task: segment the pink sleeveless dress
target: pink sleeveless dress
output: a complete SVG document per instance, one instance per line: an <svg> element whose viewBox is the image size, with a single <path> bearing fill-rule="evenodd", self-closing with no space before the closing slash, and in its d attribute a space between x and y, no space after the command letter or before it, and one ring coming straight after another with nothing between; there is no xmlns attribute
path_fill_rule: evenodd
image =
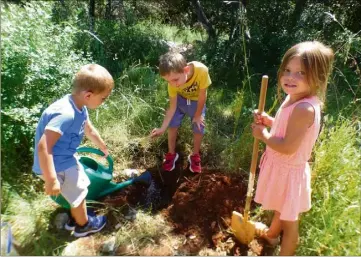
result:
<svg viewBox="0 0 361 257"><path fill-rule="evenodd" d="M321 103L315 95L311 97L302 99L284 108L286 100L281 106L277 113L272 127L270 133L275 136L283 138L286 132L288 121L293 110L296 105L302 102L306 102L312 105L315 111L314 123L309 127L304 139L296 152L291 155L282 154L274 150L267 146L265 151L261 158L260 165L260 171L255 198L256 202L262 204L262 208L266 210L274 210L280 212L280 220L294 221L298 220L299 213L308 211L311 207L311 173L308 161L310 159L312 150L318 136L320 130L321 112L320 108Z"/></svg>

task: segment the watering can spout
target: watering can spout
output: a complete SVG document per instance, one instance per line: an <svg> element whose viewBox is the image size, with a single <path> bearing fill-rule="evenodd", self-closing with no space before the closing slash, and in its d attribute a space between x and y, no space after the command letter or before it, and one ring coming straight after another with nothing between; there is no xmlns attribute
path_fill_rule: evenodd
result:
<svg viewBox="0 0 361 257"><path fill-rule="evenodd" d="M109 186L103 191L99 194L99 198L103 197L116 191L124 188L128 186L133 184L140 183L145 185L149 185L151 182L151 175L149 171L146 171L141 174L141 175L127 180L123 182L119 183L110 182Z"/></svg>

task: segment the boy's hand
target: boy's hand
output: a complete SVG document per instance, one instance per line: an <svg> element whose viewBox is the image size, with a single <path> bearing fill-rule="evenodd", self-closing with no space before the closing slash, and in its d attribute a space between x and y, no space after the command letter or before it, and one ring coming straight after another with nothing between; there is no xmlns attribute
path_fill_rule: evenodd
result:
<svg viewBox="0 0 361 257"><path fill-rule="evenodd" d="M271 127L273 122L273 118L267 114L268 113L263 112L260 114L257 109L255 109L253 114L254 118L254 122L257 124L261 124L266 126Z"/></svg>
<svg viewBox="0 0 361 257"><path fill-rule="evenodd" d="M192 123L196 123L196 124L198 128L200 132L201 130L201 125L204 126L205 126L204 118L205 117L201 115L199 116L194 116L192 122Z"/></svg>
<svg viewBox="0 0 361 257"><path fill-rule="evenodd" d="M107 147L106 146L99 149L104 153L104 156L102 157L106 158L109 154Z"/></svg>
<svg viewBox="0 0 361 257"><path fill-rule="evenodd" d="M251 124L252 132L253 136L258 139L263 140L267 138L268 134L269 134L267 129L266 126L265 126L261 124L253 123Z"/></svg>
<svg viewBox="0 0 361 257"><path fill-rule="evenodd" d="M45 182L45 193L48 195L52 196L56 196L60 194L60 184L58 180L59 179L54 179L56 180L46 181Z"/></svg>
<svg viewBox="0 0 361 257"><path fill-rule="evenodd" d="M161 136L164 132L164 130L162 129L156 128L154 129L153 129L150 136L152 137L150 138L158 137L156 136Z"/></svg>

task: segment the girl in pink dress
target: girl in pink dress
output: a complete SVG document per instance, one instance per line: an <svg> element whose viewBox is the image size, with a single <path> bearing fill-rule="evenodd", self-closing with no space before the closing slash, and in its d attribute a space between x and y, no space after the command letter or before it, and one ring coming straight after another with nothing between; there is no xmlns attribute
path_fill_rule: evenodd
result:
<svg viewBox="0 0 361 257"><path fill-rule="evenodd" d="M255 198L256 202L260 203L265 210L274 210L274 215L270 228L264 227L256 227L262 229L261 234L269 243L274 245L279 242L279 236L282 230L283 235L280 255L294 255L298 241L299 214L308 211L311 207L311 191L310 184L311 180L310 167L308 163L314 145L320 131L321 111L322 102L325 96L328 78L331 71L334 55L332 50L321 43L315 41L300 43L289 49L284 56L278 72L278 90L280 95L281 89L287 94L285 99L274 118L264 113L255 115L255 120L252 126L253 136L266 143L266 149L260 161L260 171ZM271 128L269 132L267 127Z"/></svg>

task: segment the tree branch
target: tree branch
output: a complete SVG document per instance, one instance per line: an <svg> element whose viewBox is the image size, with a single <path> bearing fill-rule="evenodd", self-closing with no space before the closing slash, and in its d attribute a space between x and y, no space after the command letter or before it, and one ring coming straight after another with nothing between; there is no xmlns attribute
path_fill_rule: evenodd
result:
<svg viewBox="0 0 361 257"><path fill-rule="evenodd" d="M214 39L216 38L216 33L212 25L207 18L204 12L200 2L199 0L192 0L192 4L194 5L197 15L198 21L202 23L205 27L207 31L209 38Z"/></svg>

